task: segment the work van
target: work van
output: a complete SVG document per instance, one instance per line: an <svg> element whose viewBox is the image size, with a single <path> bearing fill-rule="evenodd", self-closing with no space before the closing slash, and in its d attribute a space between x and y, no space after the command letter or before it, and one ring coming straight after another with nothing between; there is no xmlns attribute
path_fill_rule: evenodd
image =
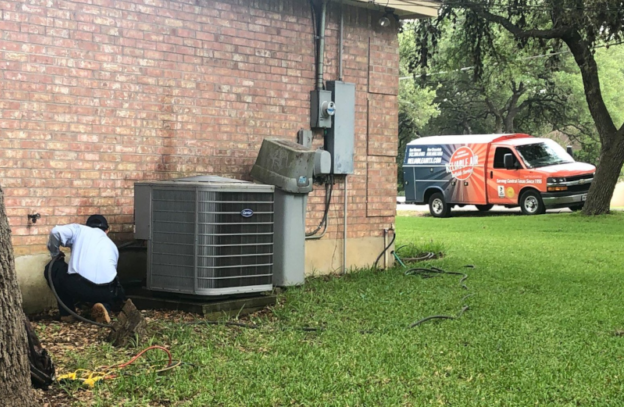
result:
<svg viewBox="0 0 624 407"><path fill-rule="evenodd" d="M567 207L573 210L582 209L595 172L595 167L589 164L576 162L568 152L553 140L533 137L525 134L437 136L418 138L407 145L404 163L404 174L406 203L428 204L432 217L448 217L453 206L475 205L479 211L489 211L495 204L510 207L520 207L524 214L533 215L544 213L546 209Z"/></svg>

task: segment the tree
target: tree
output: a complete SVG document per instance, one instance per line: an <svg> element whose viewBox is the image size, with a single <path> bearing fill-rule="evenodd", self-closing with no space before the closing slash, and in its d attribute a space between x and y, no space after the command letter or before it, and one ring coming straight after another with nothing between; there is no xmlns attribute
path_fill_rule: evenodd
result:
<svg viewBox="0 0 624 407"><path fill-rule="evenodd" d="M464 31L465 15L459 14L455 25L445 24L438 26L440 37L436 53L429 64L429 68L434 74L421 76L418 81L424 85L438 90L435 102L440 105L441 114L432 123L432 130L441 134L510 133L520 131L534 134L549 124L548 120L555 117L560 120L566 117L569 110L566 101L567 94L555 87L555 74L561 65L558 57L534 58L537 51L527 47L522 50L516 49L512 36L503 30L497 34L491 45L496 50L495 55L486 55L481 75L475 79L472 70L472 56L468 37ZM412 48L412 53L407 55L408 65L413 68L418 66L418 55L414 54ZM544 111L555 112L551 117L532 113ZM414 26L418 32L420 23L415 23ZM521 120L523 129L519 129L518 124Z"/></svg>
<svg viewBox="0 0 624 407"><path fill-rule="evenodd" d="M559 52L565 45L572 55L581 73L586 101L601 143L599 163L583 212L589 215L608 213L610 201L624 162L624 124L617 124L607 108L600 84L599 72L594 53L597 46L608 43L621 42L624 38L624 3L620 0L485 0L477 2L473 0L454 0L443 5L439 16L435 21L421 23L417 39L418 53L418 66L426 70L436 50L441 33L440 24L457 22L459 11L466 17L461 27L466 37L465 44L471 55L476 78L482 77L488 56L496 56L495 38L501 27L510 33L519 49L531 48L540 50L545 53L554 51Z"/></svg>
<svg viewBox="0 0 624 407"><path fill-rule="evenodd" d="M398 169L398 191L404 190L403 173L402 167L407 143L419 137L422 130L431 118L439 114L439 107L433 102L435 95L435 90L424 88L418 86L411 80L401 80L399 88L399 141L397 159ZM408 54L412 52L415 46L413 30L403 30L400 34L400 74L404 77L409 74L408 60L409 62Z"/></svg>
<svg viewBox="0 0 624 407"><path fill-rule="evenodd" d="M0 187L0 328L0 397L3 405L15 407L34 406L30 382L30 370L27 352L27 342L23 314L21 307L22 298L17 282L14 264L13 250L10 237L10 231L4 205L2 189Z"/></svg>

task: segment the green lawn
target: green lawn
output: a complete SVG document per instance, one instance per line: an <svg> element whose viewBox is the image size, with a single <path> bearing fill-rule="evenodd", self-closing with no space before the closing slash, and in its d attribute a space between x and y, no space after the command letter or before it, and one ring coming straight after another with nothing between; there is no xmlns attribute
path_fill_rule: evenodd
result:
<svg viewBox="0 0 624 407"><path fill-rule="evenodd" d="M399 405L496 406L624 406L624 255L624 218L621 214L589 219L576 214L558 214L533 217L511 216L441 218L397 218L398 243L444 246L445 258L424 264L469 273L467 284L474 296L464 300L471 307L460 319L431 321L410 330L406 326L431 314L456 314L467 292L459 287L459 276L424 279L404 275L402 268L381 272L366 270L341 278L307 280L305 287L286 291L283 304L253 321L266 327L260 330L162 323L151 342L169 346L175 357L196 365L183 367L163 376L148 374L123 377L100 386L95 395L95 405L108 406L182 405L199 406L225 405L258 406L304 405L395 406ZM97 356L119 359L118 351L98 345ZM324 326L323 332L301 332L291 327ZM74 367L95 363L82 353ZM472 263L476 269L461 268Z"/></svg>

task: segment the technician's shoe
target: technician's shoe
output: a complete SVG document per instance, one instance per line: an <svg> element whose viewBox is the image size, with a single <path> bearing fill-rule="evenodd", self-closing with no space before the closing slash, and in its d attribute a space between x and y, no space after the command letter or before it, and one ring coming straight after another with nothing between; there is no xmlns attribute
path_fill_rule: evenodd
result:
<svg viewBox="0 0 624 407"><path fill-rule="evenodd" d="M74 316L70 315L66 316L61 316L60 318L61 322L68 323L72 323L76 321L76 319Z"/></svg>
<svg viewBox="0 0 624 407"><path fill-rule="evenodd" d="M92 318L97 322L99 323L103 323L110 324L111 320L107 310L104 305L100 303L96 303L92 308L91 313Z"/></svg>

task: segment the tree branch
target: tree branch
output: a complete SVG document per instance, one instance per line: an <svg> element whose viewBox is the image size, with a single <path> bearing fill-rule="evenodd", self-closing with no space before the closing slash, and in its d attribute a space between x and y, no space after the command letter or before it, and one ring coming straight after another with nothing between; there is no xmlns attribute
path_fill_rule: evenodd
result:
<svg viewBox="0 0 624 407"><path fill-rule="evenodd" d="M559 39L571 32L570 27L561 27L545 30L534 29L525 31L504 17L494 14L488 11L480 4L468 3L463 6L475 13L480 17L492 22L496 23L502 26L515 36L515 37L520 39L529 38L552 39Z"/></svg>
<svg viewBox="0 0 624 407"><path fill-rule="evenodd" d="M566 35L562 39L568 46L576 61L581 71L585 92L586 98L590 112L595 123L602 142L604 147L609 147L612 141L612 137L618 135L623 130L618 131L608 110L601 92L598 69L593 53L586 41L584 41L579 33L575 32L570 35Z"/></svg>

